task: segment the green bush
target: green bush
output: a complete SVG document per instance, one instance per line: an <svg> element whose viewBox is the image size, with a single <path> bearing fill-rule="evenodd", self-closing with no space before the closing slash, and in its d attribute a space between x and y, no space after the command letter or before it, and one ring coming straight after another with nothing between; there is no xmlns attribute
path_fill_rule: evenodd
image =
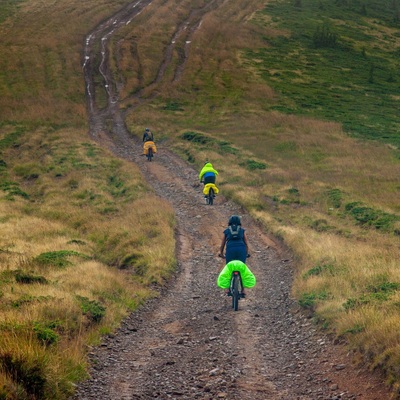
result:
<svg viewBox="0 0 400 400"><path fill-rule="evenodd" d="M267 165L263 162L261 162L253 160L249 159L251 160L247 160L243 163L238 164L242 166L251 171L259 169L263 170L267 168Z"/></svg>
<svg viewBox="0 0 400 400"><path fill-rule="evenodd" d="M83 314L87 316L88 318L94 322L98 323L104 317L106 310L107 309L98 302L93 300L89 300L87 297L77 296L76 297L80 304Z"/></svg>
<svg viewBox="0 0 400 400"><path fill-rule="evenodd" d="M301 296L300 300L299 298L299 305L304 308L308 309L312 309L314 308L317 297L315 293L303 293Z"/></svg>
<svg viewBox="0 0 400 400"><path fill-rule="evenodd" d="M388 231L391 229L393 229L394 223L400 219L397 215L391 214L365 206L359 202L352 202L345 205L345 209L346 213L356 220L358 224L365 226L369 226L373 227L378 230Z"/></svg>
<svg viewBox="0 0 400 400"><path fill-rule="evenodd" d="M207 144L213 141L214 140L200 133L194 132L188 131L190 132L185 132L181 137L183 138L182 139L195 143L204 144L202 145Z"/></svg>
<svg viewBox="0 0 400 400"><path fill-rule="evenodd" d="M45 326L39 323L35 323L33 329L36 335L37 339L41 341L42 343L46 345L50 345L58 342L59 340L59 336L51 327Z"/></svg>
<svg viewBox="0 0 400 400"><path fill-rule="evenodd" d="M79 257L85 259L90 259L90 257L75 251L65 250L59 250L61 251L56 251L43 253L34 258L35 262L41 265L48 266L54 266L59 268L63 268L73 264L67 258L73 256Z"/></svg>
<svg viewBox="0 0 400 400"><path fill-rule="evenodd" d="M40 284L45 284L48 282L46 278L42 276L33 275L27 272L20 271L16 271L15 278L18 283L29 284L39 283Z"/></svg>

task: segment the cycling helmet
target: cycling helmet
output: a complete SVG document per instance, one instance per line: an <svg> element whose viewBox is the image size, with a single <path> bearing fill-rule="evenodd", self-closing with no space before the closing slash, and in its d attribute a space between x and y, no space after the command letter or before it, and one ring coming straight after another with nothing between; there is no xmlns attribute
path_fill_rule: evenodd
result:
<svg viewBox="0 0 400 400"><path fill-rule="evenodd" d="M145 128L145 131L148 132L151 130L149 128Z"/></svg>
<svg viewBox="0 0 400 400"><path fill-rule="evenodd" d="M232 215L229 219L228 224L229 226L234 225L239 226L237 225L241 225L241 220L240 216L236 215Z"/></svg>

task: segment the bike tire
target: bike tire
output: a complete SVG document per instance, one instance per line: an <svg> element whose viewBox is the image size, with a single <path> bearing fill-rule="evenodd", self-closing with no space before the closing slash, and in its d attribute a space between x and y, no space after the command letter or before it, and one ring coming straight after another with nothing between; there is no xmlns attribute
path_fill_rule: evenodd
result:
<svg viewBox="0 0 400 400"><path fill-rule="evenodd" d="M234 311L238 311L239 306L240 290L240 277L238 274L234 274L233 276L232 289L231 288L232 294L232 306L234 310Z"/></svg>
<svg viewBox="0 0 400 400"><path fill-rule="evenodd" d="M211 187L209 190L208 197L208 203L209 205L213 205L214 195L214 191Z"/></svg>
<svg viewBox="0 0 400 400"><path fill-rule="evenodd" d="M153 155L153 151L151 147L149 147L147 155L148 162L149 160L151 163Z"/></svg>

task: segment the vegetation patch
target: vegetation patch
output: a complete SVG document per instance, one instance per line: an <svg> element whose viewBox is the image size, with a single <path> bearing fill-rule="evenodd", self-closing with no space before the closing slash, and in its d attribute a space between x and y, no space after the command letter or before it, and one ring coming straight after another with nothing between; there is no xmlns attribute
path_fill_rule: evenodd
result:
<svg viewBox="0 0 400 400"><path fill-rule="evenodd" d="M26 129L22 127L18 127L12 132L7 134L1 139L0 140L0 151L4 150L13 146L18 146L19 144L19 140L24 134Z"/></svg>
<svg viewBox="0 0 400 400"><path fill-rule="evenodd" d="M17 196L21 197L25 199L29 199L30 197L27 193L20 189L19 184L20 183L8 181L2 181L4 182L0 182L0 189L7 193L6 199L9 200L14 200L14 196Z"/></svg>
<svg viewBox="0 0 400 400"><path fill-rule="evenodd" d="M300 298L299 301L299 305L304 308L306 309L313 310L317 301L320 300L325 300L328 298L328 294L325 292L318 292L320 293L314 292L309 292L307 293L303 293Z"/></svg>
<svg viewBox="0 0 400 400"><path fill-rule="evenodd" d="M55 332L54 328L58 327L60 323L51 323L45 324L37 322L34 325L33 329L35 333L38 340L42 343L47 346L57 343L61 337Z"/></svg>
<svg viewBox="0 0 400 400"><path fill-rule="evenodd" d="M225 141L217 140L213 138L207 136L201 133L189 131L181 135L181 138L192 143L200 145L204 147L212 145L215 150L215 146L222 154L238 154L239 150L232 146L229 142Z"/></svg>
<svg viewBox="0 0 400 400"><path fill-rule="evenodd" d="M303 278L306 279L312 276L317 276L325 274L334 275L334 266L331 264L321 264L323 265L318 265L309 269L306 273L303 274Z"/></svg>
<svg viewBox="0 0 400 400"><path fill-rule="evenodd" d="M324 232L331 231L337 228L334 227L336 226L330 225L329 225L327 220L323 218L318 218L320 219L312 220L309 225L309 227L318 232Z"/></svg>
<svg viewBox="0 0 400 400"><path fill-rule="evenodd" d="M336 188L337 189L331 189L327 191L327 195L329 202L330 205L335 208L340 208L342 204L343 196L343 195L342 191Z"/></svg>
<svg viewBox="0 0 400 400"><path fill-rule="evenodd" d="M28 294L23 295L17 299L12 301L11 304L13 308L19 308L26 305L34 303L40 303L49 301L53 299L51 296L32 296Z"/></svg>
<svg viewBox="0 0 400 400"><path fill-rule="evenodd" d="M366 293L364 293L360 296L356 298L350 298L343 304L344 310L351 310L356 308L362 306L373 303L374 304L383 302L388 301L393 294L400 289L400 284L396 282L386 282L386 281L379 284L372 285L368 285L366 289Z"/></svg>
<svg viewBox="0 0 400 400"><path fill-rule="evenodd" d="M359 202L352 202L345 205L345 209L346 213L352 217L360 225L368 227L372 227L378 230L387 231L393 230L395 221L400 220L400 217L396 215L387 213L380 210L377 210L370 207L366 206Z"/></svg>
<svg viewBox="0 0 400 400"><path fill-rule="evenodd" d="M164 107L164 110L167 111L184 111L183 105L176 101L168 101Z"/></svg>
<svg viewBox="0 0 400 400"><path fill-rule="evenodd" d="M246 160L246 161L239 164L239 165L243 166L247 169L251 171L261 169L259 170L263 170L267 168L267 167L266 163L257 161L250 159L251 160Z"/></svg>
<svg viewBox="0 0 400 400"><path fill-rule="evenodd" d="M32 274L28 272L20 271L16 271L15 278L16 282L24 284L47 284L48 282L46 278L42 276Z"/></svg>
<svg viewBox="0 0 400 400"><path fill-rule="evenodd" d="M72 265L68 258L71 257L78 257L82 259L86 260L90 259L90 257L81 253L75 251L67 250L61 250L59 251L55 251L43 253L34 258L34 260L37 264L47 266L53 266L59 268L63 268Z"/></svg>
<svg viewBox="0 0 400 400"><path fill-rule="evenodd" d="M76 296L82 310L83 314L87 316L90 320L96 323L100 322L103 317L104 317L106 312L106 308L97 301L88 299L87 297L80 296Z"/></svg>

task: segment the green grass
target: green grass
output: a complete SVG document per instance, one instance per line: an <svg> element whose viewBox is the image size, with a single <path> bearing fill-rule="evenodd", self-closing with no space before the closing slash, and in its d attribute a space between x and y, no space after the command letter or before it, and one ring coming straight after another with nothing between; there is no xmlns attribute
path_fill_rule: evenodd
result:
<svg viewBox="0 0 400 400"><path fill-rule="evenodd" d="M394 20L395 10L389 6L389 2L369 1L366 14L361 12L363 2L359 1L345 2L352 6L345 6L338 2L326 1L302 0L300 8L294 6L292 1L271 1L263 13L271 15L275 27L289 31L289 35L274 37L265 37L265 47L246 52L247 63L256 67L264 80L279 93L279 100L272 108L288 114L306 115L341 122L346 131L356 136L384 141L400 147L400 124L398 118L398 93L400 81L400 74L398 66L399 46L399 21ZM317 31L321 32L325 28L336 35L337 39L335 46L317 47L314 38Z"/></svg>
<svg viewBox="0 0 400 400"><path fill-rule="evenodd" d="M27 0L1 0L0 13L0 23L1 23L8 18L12 16L17 9L19 4Z"/></svg>

